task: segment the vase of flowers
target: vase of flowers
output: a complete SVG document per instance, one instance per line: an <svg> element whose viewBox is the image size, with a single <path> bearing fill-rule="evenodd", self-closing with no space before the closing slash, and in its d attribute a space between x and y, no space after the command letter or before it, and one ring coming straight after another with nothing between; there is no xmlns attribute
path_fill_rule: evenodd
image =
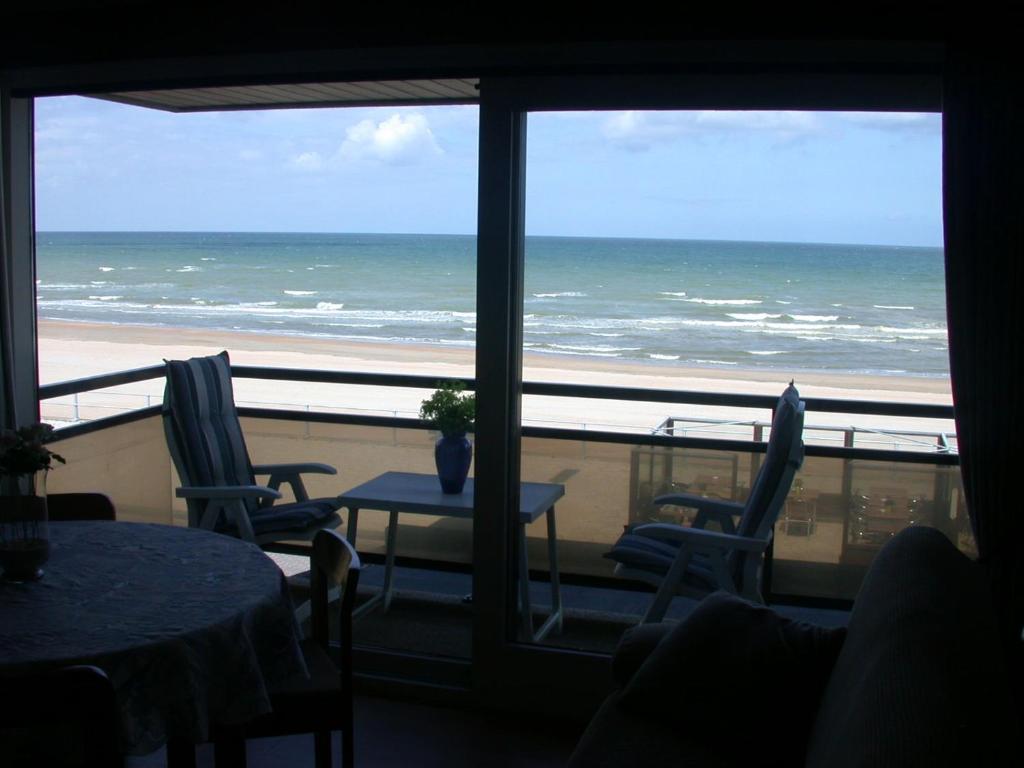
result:
<svg viewBox="0 0 1024 768"><path fill-rule="evenodd" d="M65 463L63 458L45 447L54 429L48 424L35 424L15 430L4 430L0 437L0 567L6 580L20 582L38 580L43 574L41 566L48 560L50 553L46 496L46 482L47 474L54 462Z"/></svg>
<svg viewBox="0 0 1024 768"><path fill-rule="evenodd" d="M435 463L443 494L457 494L462 492L472 459L472 445L465 435L474 428L476 396L464 392L465 387L460 381L441 383L431 397L421 402L420 416L443 434L435 444Z"/></svg>

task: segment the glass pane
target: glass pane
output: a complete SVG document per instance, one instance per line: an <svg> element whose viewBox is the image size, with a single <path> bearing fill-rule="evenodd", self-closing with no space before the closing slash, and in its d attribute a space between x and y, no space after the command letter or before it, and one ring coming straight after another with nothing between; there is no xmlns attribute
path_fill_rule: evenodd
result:
<svg viewBox="0 0 1024 768"><path fill-rule="evenodd" d="M343 108L175 114L82 97L36 99L36 240L40 378L43 384L156 364L163 358L180 358L228 349L235 363L278 367L473 376L475 341L475 249L478 121L476 107ZM252 398L264 404L316 409L342 406L377 414L396 409L357 392L280 385ZM418 403L397 410L416 413Z"/></svg>
<svg viewBox="0 0 1024 768"><path fill-rule="evenodd" d="M842 413L842 401L950 405L941 208L941 118L940 114L666 111L535 113L529 116L523 346L524 380L569 384L564 397L524 396L523 422L534 430L522 448L523 479L565 484L556 515L566 611L564 632L544 640L574 647L596 647L577 622L587 612L607 623L606 640L640 618L651 595L615 576L615 563L602 557L630 527L652 522L692 526L693 510L651 504L655 496L676 491L743 503L749 494L764 454L740 450L652 445L642 435L763 443L771 438L771 411L731 404L732 395L761 395L771 403L793 379L803 397L836 403L807 414L803 437L806 445L892 451L921 457L918 463L816 457L809 458L796 478L776 528L769 590L781 598L851 598L873 554L896 529L926 521L969 550L955 467L935 465L934 456L956 454L956 440L951 419ZM700 403L629 402L573 396L573 384L703 393ZM531 526L530 563L545 563L542 525ZM635 434L635 445L599 441L593 431ZM578 439L543 439L544 429L576 430ZM531 576L539 601L545 596L543 564ZM669 616L681 616L682 604L673 603Z"/></svg>

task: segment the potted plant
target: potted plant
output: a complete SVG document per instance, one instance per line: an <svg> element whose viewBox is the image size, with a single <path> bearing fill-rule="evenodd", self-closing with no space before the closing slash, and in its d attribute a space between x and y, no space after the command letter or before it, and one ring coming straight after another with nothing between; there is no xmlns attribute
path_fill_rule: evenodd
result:
<svg viewBox="0 0 1024 768"><path fill-rule="evenodd" d="M420 416L443 434L435 446L435 461L442 491L447 494L456 494L462 492L472 459L472 446L466 435L474 426L476 401L475 395L464 393L465 386L462 382L452 381L439 384L437 390L421 404Z"/></svg>
<svg viewBox="0 0 1024 768"><path fill-rule="evenodd" d="M6 579L13 581L30 581L42 577L41 565L47 561L50 551L46 497L46 477L54 462L65 463L63 457L49 450L46 445L53 432L52 425L40 423L0 433L0 566Z"/></svg>

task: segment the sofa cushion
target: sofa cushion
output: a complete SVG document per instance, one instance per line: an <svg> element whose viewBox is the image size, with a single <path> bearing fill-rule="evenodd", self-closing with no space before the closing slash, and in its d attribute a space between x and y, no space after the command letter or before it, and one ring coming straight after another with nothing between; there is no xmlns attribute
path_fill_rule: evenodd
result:
<svg viewBox="0 0 1024 768"><path fill-rule="evenodd" d="M787 766L801 764L820 697L843 640L844 630L821 627L784 618L768 608L753 604L722 591L704 599L687 619L680 623L660 642L623 691L620 705L631 712L672 728L684 727L689 734L698 735L726 762Z"/></svg>
<svg viewBox="0 0 1024 768"><path fill-rule="evenodd" d="M623 633L612 659L612 677L617 686L625 687L654 650L673 628L673 624L660 622L641 624L630 628Z"/></svg>
<svg viewBox="0 0 1024 768"><path fill-rule="evenodd" d="M848 634L823 697L807 755L809 767L884 766L952 766L1001 764L999 749L1013 748L1014 728L990 596L981 569L954 548L945 536L933 528L915 527L900 532L877 556L861 588L848 625Z"/></svg>

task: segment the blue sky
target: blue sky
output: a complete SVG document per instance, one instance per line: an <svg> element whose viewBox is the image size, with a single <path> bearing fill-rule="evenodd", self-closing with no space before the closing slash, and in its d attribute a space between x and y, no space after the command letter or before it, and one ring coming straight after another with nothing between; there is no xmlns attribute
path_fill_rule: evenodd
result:
<svg viewBox="0 0 1024 768"><path fill-rule="evenodd" d="M37 226L42 230L152 230L471 233L476 227L477 159L477 111L475 107L283 110L189 114L173 114L77 97L59 97L36 101L36 162ZM941 117L930 113L692 112L543 113L530 116L528 129L527 234L548 235L941 245Z"/></svg>

